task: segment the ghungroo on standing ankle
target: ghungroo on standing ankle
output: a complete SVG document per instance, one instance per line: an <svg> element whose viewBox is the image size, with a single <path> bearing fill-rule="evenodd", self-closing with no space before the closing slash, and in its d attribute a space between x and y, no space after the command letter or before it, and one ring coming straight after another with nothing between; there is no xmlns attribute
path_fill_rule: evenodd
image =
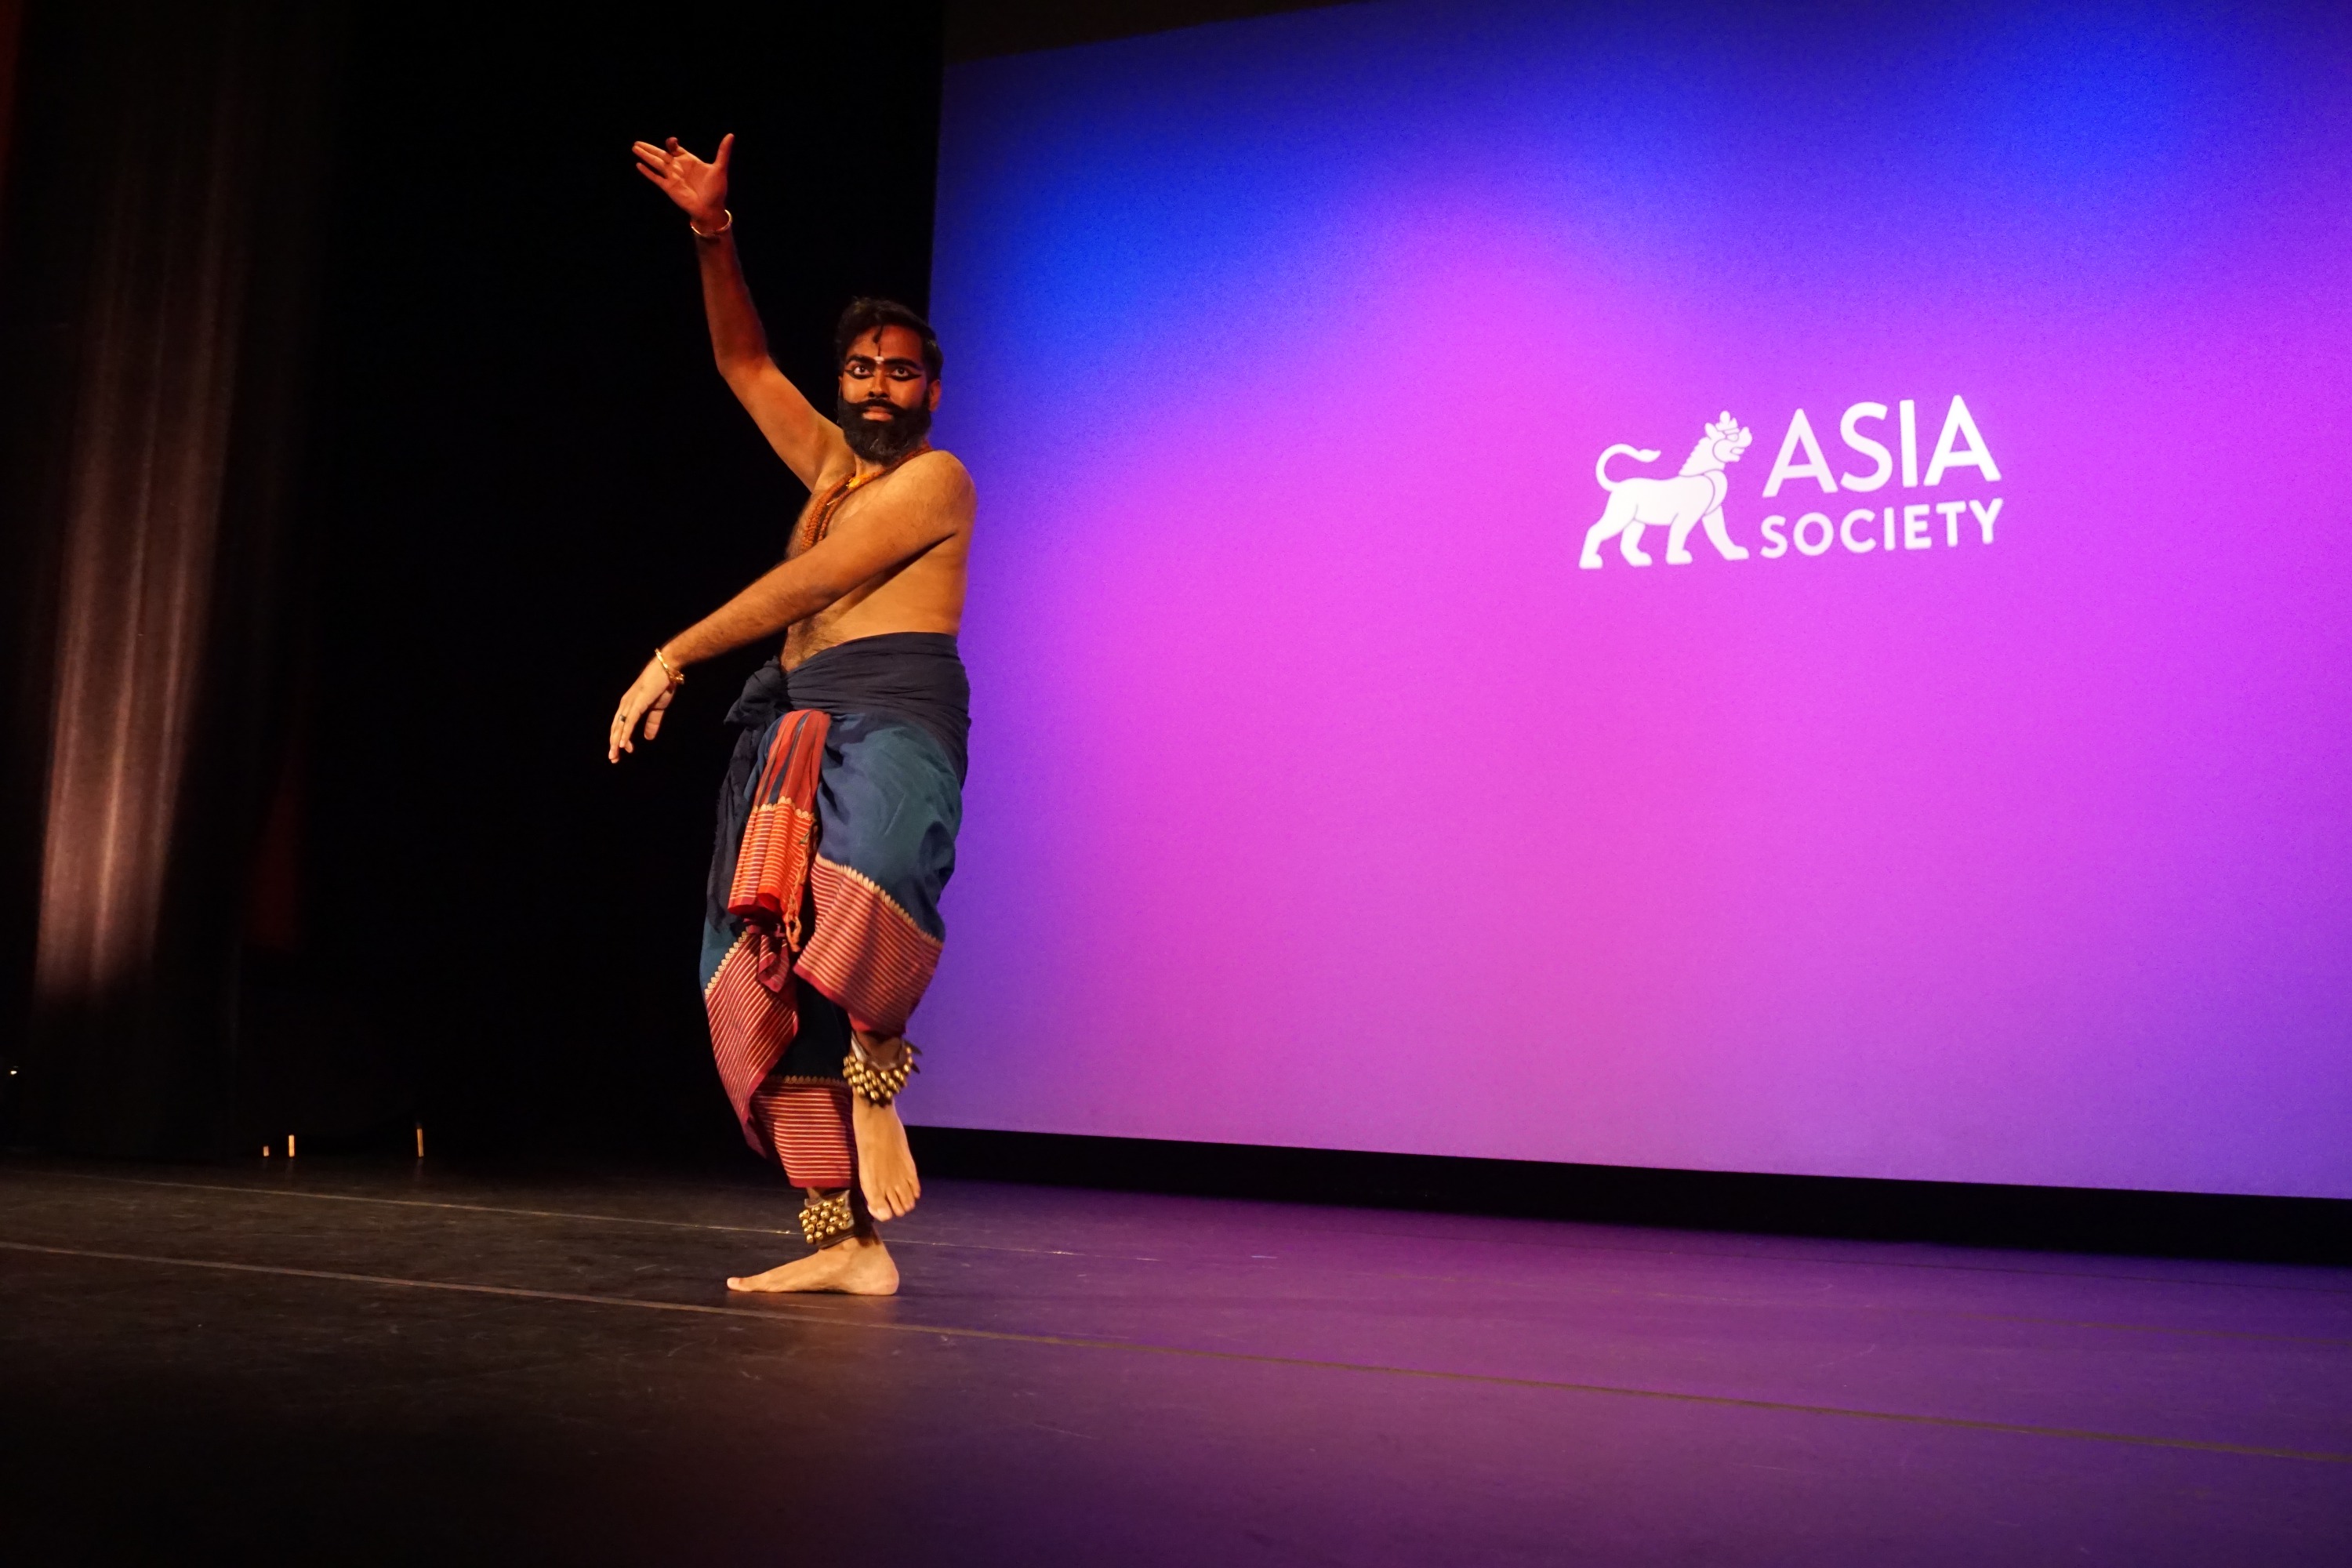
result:
<svg viewBox="0 0 2352 1568"><path fill-rule="evenodd" d="M801 1225L807 1245L821 1249L854 1233L858 1226L848 1189L828 1196L813 1194L806 1198L801 1215Z"/></svg>

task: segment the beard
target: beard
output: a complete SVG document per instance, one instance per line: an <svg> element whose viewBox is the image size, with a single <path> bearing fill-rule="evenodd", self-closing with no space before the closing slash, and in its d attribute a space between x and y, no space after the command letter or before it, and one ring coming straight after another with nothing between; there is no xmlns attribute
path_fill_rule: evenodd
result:
<svg viewBox="0 0 2352 1568"><path fill-rule="evenodd" d="M932 422L932 412L926 406L905 407L880 398L854 402L836 394L836 419L844 437L853 453L866 461L885 464L894 463L917 448L927 437ZM887 410L891 417L886 422L867 419L864 410L878 406Z"/></svg>

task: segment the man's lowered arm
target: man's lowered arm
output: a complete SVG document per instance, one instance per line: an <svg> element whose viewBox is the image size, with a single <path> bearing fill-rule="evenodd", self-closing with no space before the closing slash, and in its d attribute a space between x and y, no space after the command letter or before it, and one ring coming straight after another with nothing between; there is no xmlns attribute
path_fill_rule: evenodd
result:
<svg viewBox="0 0 2352 1568"><path fill-rule="evenodd" d="M807 551L771 570L708 616L664 645L624 697L614 721L608 757L631 750L637 721L646 720L646 738L654 739L675 684L673 672L782 632L953 535L972 516L973 490L967 472L951 457L935 455L910 462L863 509L852 526L839 530Z"/></svg>

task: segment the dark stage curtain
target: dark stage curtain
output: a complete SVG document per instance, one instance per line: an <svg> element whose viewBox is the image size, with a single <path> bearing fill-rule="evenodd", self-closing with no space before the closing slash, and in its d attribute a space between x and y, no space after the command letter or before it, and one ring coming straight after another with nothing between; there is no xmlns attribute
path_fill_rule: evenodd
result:
<svg viewBox="0 0 2352 1568"><path fill-rule="evenodd" d="M15 85L22 23L22 5L19 0L0 0L0 198L5 196L10 142L15 116Z"/></svg>
<svg viewBox="0 0 2352 1568"><path fill-rule="evenodd" d="M319 702L310 722L301 954L286 971L284 1025L265 1016L275 978L254 967L246 1063L275 1052L289 1109L248 1141L299 1129L306 1152L337 1145L396 1148L407 1127L370 1123L363 1065L411 1095L436 1155L517 1152L707 1157L754 1172L715 1076L693 959L733 689L771 648L749 649L697 671L662 739L615 769L602 750L614 700L653 647L773 565L805 493L761 437L712 367L691 241L677 213L634 171L630 141L675 134L703 151L737 133L730 205L772 350L786 374L829 403L833 319L855 294L887 294L923 308L929 276L940 83L938 9L919 0L877 8L715 3L681 26L625 26L544 0L487 7L415 0L359 7L337 171L320 362Z"/></svg>
<svg viewBox="0 0 2352 1568"><path fill-rule="evenodd" d="M773 563L802 494L713 374L684 224L632 170L632 137L740 132L734 204L775 353L789 375L827 396L832 317L857 292L925 302L940 84L940 10L926 0L876 10L719 3L685 27L631 28L544 0L487 8L449 0L335 0L328 12L280 0L30 0L0 265L0 605L12 657L0 791L0 1053L23 1064L0 1115L19 1144L145 1154L247 1152L299 1131L306 1152L404 1146L417 1114L436 1150L704 1148L743 1157L712 1073L692 961L729 692L760 652L698 674L671 732L618 770L601 752L614 699L651 647Z"/></svg>
<svg viewBox="0 0 2352 1568"><path fill-rule="evenodd" d="M14 1137L49 1148L145 1155L215 1152L226 1139L235 1045L235 978L247 874L292 688L293 510L316 224L339 27L332 9L286 0L36 0L26 26L0 279L0 409L8 431L5 486L17 666L8 768L14 1008L26 1023L11 1108Z"/></svg>

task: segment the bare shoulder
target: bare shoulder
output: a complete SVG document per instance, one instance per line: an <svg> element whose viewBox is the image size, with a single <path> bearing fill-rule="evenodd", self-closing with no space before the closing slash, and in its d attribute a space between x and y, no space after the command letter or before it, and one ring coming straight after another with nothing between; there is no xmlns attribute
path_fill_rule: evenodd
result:
<svg viewBox="0 0 2352 1568"><path fill-rule="evenodd" d="M969 471L956 456L943 449L933 448L918 455L907 463L903 471L910 479L920 475L925 484L945 491L950 489L963 493L971 493L974 487Z"/></svg>
<svg viewBox="0 0 2352 1568"><path fill-rule="evenodd" d="M969 521L974 510L976 492L970 472L952 453L934 448L908 460L899 474L902 482L923 505L950 510L957 515L960 525Z"/></svg>

